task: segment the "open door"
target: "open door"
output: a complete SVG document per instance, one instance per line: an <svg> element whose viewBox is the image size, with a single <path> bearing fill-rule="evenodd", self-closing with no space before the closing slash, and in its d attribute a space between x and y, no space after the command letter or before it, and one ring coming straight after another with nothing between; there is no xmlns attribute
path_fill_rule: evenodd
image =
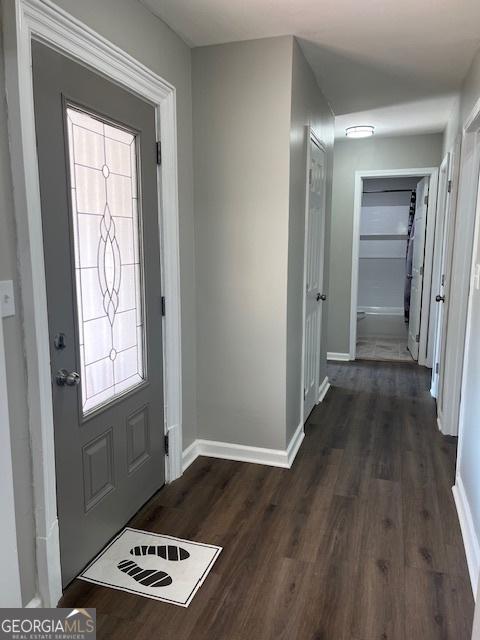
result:
<svg viewBox="0 0 480 640"><path fill-rule="evenodd" d="M411 290L409 322L408 337L408 348L414 360L418 361L420 333L420 327L422 300L424 263L425 251L425 240L427 213L428 209L429 178L425 177L417 183L416 194L416 206L414 222L414 229L411 241L413 244L413 253L411 273L406 275L412 280Z"/></svg>

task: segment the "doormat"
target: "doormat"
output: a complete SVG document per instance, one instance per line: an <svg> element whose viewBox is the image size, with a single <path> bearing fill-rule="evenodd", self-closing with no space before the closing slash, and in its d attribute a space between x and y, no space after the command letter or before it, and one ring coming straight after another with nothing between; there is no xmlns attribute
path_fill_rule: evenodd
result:
<svg viewBox="0 0 480 640"><path fill-rule="evenodd" d="M87 567L79 577L83 580L149 598L180 606L187 607L206 578L223 547L184 540L177 538L129 528L125 528Z"/></svg>

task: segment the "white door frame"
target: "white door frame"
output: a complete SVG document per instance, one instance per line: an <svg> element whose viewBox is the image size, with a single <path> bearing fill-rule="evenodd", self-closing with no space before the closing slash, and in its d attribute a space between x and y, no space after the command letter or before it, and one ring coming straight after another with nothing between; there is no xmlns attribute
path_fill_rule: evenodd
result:
<svg viewBox="0 0 480 640"><path fill-rule="evenodd" d="M166 459L165 480L171 481L182 474L181 350L177 164L176 117L176 89L129 55L49 0L3 0L4 37L10 149L12 170L24 323L25 349L28 382L26 392L29 411L33 474L38 593L42 606L56 606L62 592L57 512L53 416L45 269L43 250L40 195L36 145L31 59L31 40L38 40L150 102L156 108L157 134L161 129L162 147L162 164L159 170L159 224L162 253L162 288L167 301L167 313L164 319L164 373L165 423L162 427L170 438L170 453Z"/></svg>
<svg viewBox="0 0 480 640"><path fill-rule="evenodd" d="M444 435L460 435L460 413L461 391L464 367L464 356L467 348L466 337L472 254L470 250L474 230L478 179L480 168L480 98L466 119L462 128L462 136L456 210L456 219L452 266L452 277L455 278L456 304L455 309L449 308L448 326L445 365L449 364L444 382L443 414L438 426ZM465 159L473 144L471 176L465 177ZM454 313L462 316L459 323L453 328L451 318Z"/></svg>
<svg viewBox="0 0 480 640"><path fill-rule="evenodd" d="M385 178L408 177L429 177L429 199L427 221L422 299L422 306L419 351L419 364L430 367L433 356L433 346L427 350L428 340L428 318L430 311L430 298L432 271L433 249L436 212L438 173L438 167L426 167L385 170L359 170L355 172L354 208L353 219L352 258L351 289L350 314L350 339L349 354L350 360L355 360L356 354L357 320L358 282L360 235L360 223L364 178Z"/></svg>
<svg viewBox="0 0 480 640"><path fill-rule="evenodd" d="M304 248L304 264L303 285L302 334L301 378L300 393L300 420L299 424L303 425L308 416L304 416L304 391L305 377L304 373L305 359L305 331L306 309L306 278L307 258L308 236L308 225L310 198L310 190L309 173L311 165L311 150L310 146L312 142L325 153L325 163L327 159L326 145L318 138L310 125L306 125L306 161L305 188L306 192L305 201L305 225ZM326 210L324 205L324 214L322 222L322 235L325 247L325 220ZM318 404L323 387L320 390L320 383L318 383L316 393L317 393L316 402ZM324 180L324 191L323 196L325 204L326 170L325 165ZM324 274L324 254L321 259L321 273ZM321 330L324 330L324 323L321 321ZM327 385L327 380L323 386ZM324 280L321 285L324 286ZM319 370L317 373L319 379Z"/></svg>
<svg viewBox="0 0 480 640"><path fill-rule="evenodd" d="M461 372L461 387L458 426L458 440L455 483L453 491L458 513L460 517L460 521L473 593L475 594L480 585L480 549L478 532L475 531L461 474L461 463L463 452L464 430L466 407L468 400L468 375L471 355L470 344L472 337L478 335L478 321L474 321L472 306L473 300L475 270L477 253L480 240L480 179L475 186L475 191L473 244L471 256L471 267L467 275L467 284L465 288L468 301L463 360ZM480 159L480 99L475 107L464 128L464 134L474 133L477 137L476 161L476 174L478 174Z"/></svg>
<svg viewBox="0 0 480 640"><path fill-rule="evenodd" d="M448 320L454 238L456 221L456 205L458 188L460 147L460 137L458 136L450 150L446 153L441 165L440 172L444 164L448 164L447 189L444 212L439 211L437 201L437 217L441 213L443 217L443 234L440 240L442 254L438 263L434 265L434 272L432 276L432 289L431 296L432 304L441 288L447 296L442 313L436 312L434 326L431 325L431 337L434 341L435 346L432 367L431 395L438 400L440 391L439 387L440 373L436 369L438 364L442 372L443 377L445 366L445 352L442 351L442 347L446 347L446 335L448 331ZM440 280L441 276L442 260L445 264L445 271L447 275L447 279L442 288ZM440 289L435 291L434 284L440 285ZM439 191L440 189L440 177L439 179ZM442 326L444 330L442 335Z"/></svg>

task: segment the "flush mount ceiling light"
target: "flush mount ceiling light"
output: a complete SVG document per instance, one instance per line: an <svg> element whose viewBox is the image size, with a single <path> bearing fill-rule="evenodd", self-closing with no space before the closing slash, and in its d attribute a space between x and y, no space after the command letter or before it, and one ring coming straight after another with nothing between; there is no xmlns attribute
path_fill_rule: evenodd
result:
<svg viewBox="0 0 480 640"><path fill-rule="evenodd" d="M346 128L345 132L347 137L352 138L361 138L370 137L374 135L374 126L368 125L363 125L361 126L354 126Z"/></svg>

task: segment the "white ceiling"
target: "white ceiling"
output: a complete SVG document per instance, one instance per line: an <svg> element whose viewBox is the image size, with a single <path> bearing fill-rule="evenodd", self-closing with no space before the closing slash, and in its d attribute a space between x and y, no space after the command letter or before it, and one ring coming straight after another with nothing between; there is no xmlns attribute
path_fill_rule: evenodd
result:
<svg viewBox="0 0 480 640"><path fill-rule="evenodd" d="M339 131L351 124L374 124L380 136L442 129L452 106L452 96L457 91L480 44L480 0L355 0L194 0L140 0L164 20L192 46L198 46L288 34L296 35L338 120Z"/></svg>

